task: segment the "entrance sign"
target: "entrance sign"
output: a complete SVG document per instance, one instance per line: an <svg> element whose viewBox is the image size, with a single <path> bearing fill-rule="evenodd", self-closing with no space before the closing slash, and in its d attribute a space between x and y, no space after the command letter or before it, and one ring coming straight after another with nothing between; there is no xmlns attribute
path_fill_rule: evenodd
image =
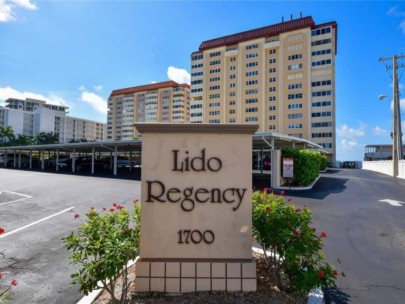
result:
<svg viewBox="0 0 405 304"><path fill-rule="evenodd" d="M286 178L293 178L294 176L294 159L292 158L283 158L283 177Z"/></svg>
<svg viewBox="0 0 405 304"><path fill-rule="evenodd" d="M252 135L257 129L258 125L238 124L134 124L142 135L141 230L140 259L136 265L136 292L186 292L220 290L233 291L256 291L256 266L251 254L252 238L252 207L251 203L252 171L251 161Z"/></svg>

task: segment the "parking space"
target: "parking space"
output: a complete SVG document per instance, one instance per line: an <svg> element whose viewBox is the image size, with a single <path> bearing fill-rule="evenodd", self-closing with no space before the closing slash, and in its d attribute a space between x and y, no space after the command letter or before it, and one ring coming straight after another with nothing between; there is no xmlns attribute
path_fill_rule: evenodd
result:
<svg viewBox="0 0 405 304"><path fill-rule="evenodd" d="M81 225L81 219L92 206L101 211L103 207L109 207L115 202L131 208L133 199L140 198L140 182L132 179L123 179L63 174L52 174L27 170L12 170L0 168L0 226L7 231L0 237L0 272L4 273L4 278L17 279L18 283L14 297L13 303L75 303L81 296L77 286L70 286L70 275L76 268L68 263L69 254L64 247L61 239ZM75 213L81 214L79 219L74 219Z"/></svg>

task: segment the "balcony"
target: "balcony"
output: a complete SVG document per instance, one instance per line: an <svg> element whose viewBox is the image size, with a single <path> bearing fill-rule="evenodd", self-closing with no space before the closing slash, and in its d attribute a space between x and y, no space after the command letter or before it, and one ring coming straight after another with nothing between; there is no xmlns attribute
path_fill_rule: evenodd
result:
<svg viewBox="0 0 405 304"><path fill-rule="evenodd" d="M264 45L264 49L266 49L278 47L280 46L280 41L278 40L274 40L272 41L266 42Z"/></svg>

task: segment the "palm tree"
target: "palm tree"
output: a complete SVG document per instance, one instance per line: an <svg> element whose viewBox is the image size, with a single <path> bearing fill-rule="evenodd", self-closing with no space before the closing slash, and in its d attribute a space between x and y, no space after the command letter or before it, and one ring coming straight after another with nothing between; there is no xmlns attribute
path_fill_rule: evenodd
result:
<svg viewBox="0 0 405 304"><path fill-rule="evenodd" d="M37 145L50 144L54 144L59 143L59 135L58 133L50 132L41 132L35 134L34 140Z"/></svg>
<svg viewBox="0 0 405 304"><path fill-rule="evenodd" d="M33 145L33 139L26 135L22 134L18 134L17 138L14 139L12 143L12 145L18 146L22 146Z"/></svg>
<svg viewBox="0 0 405 304"><path fill-rule="evenodd" d="M13 130L12 127L13 126L0 126L0 141L1 143L10 142L14 140L15 139L15 135Z"/></svg>

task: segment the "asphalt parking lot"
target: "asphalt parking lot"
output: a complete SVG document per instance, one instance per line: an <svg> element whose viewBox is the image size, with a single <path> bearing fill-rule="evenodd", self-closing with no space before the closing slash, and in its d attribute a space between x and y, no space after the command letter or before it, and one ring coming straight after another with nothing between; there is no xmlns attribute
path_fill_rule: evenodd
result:
<svg viewBox="0 0 405 304"><path fill-rule="evenodd" d="M65 174L58 174L34 171L6 169L0 168L0 226L7 231L0 236L0 270L3 274L2 283L16 279L18 283L14 290L13 303L76 303L82 296L77 286L70 286L70 276L76 268L68 263L69 252L64 248L61 238L66 236L81 225L81 219L74 219L75 212L82 216L92 207L100 210L104 207L109 207L115 202L131 208L133 199L140 198L140 182L129 177L125 179L112 178L107 176L99 177Z"/></svg>

